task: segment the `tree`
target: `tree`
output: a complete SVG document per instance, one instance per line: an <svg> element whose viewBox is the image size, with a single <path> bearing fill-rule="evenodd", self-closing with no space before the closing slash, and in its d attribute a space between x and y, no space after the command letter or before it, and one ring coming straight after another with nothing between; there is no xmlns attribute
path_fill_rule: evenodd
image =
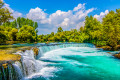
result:
<svg viewBox="0 0 120 80"><path fill-rule="evenodd" d="M13 17L11 14L13 14L5 7L3 7L4 5L3 1L0 0L0 25L1 25L6 22L10 22L8 21L14 18Z"/></svg>
<svg viewBox="0 0 120 80"><path fill-rule="evenodd" d="M15 28L11 28L13 29L9 32L10 40L15 41L16 41L17 33L18 33L18 29Z"/></svg>
<svg viewBox="0 0 120 80"><path fill-rule="evenodd" d="M62 27L59 27L57 32L62 32L63 31Z"/></svg>
<svg viewBox="0 0 120 80"><path fill-rule="evenodd" d="M94 19L91 15L90 17L87 16L85 20L85 24L84 29L85 29L85 33L90 36L89 39L90 40L95 39L93 40L98 40L102 35L102 29L103 27L101 23L100 24L100 20L99 22L95 17Z"/></svg>
<svg viewBox="0 0 120 80"><path fill-rule="evenodd" d="M4 26L0 26L0 44L5 43L6 39L7 41L7 36L5 35L4 28L5 30Z"/></svg>
<svg viewBox="0 0 120 80"><path fill-rule="evenodd" d="M30 42L34 42L36 39L36 32L34 28L30 26L26 25L25 25L21 27L19 32L17 34L17 40L21 41L22 42L27 42L25 41Z"/></svg>
<svg viewBox="0 0 120 80"><path fill-rule="evenodd" d="M38 26L37 22L35 22L27 18L27 19L22 17L18 17L17 20L15 20L9 24L7 24L7 26L11 26L12 24L12 26L18 28L19 30L22 26L27 25L35 28L35 30Z"/></svg>
<svg viewBox="0 0 120 80"><path fill-rule="evenodd" d="M1 43L5 43L5 42L7 38L5 34L1 31L0 32L0 45Z"/></svg>
<svg viewBox="0 0 120 80"><path fill-rule="evenodd" d="M80 28L80 32L83 32L84 31L84 27L82 25Z"/></svg>
<svg viewBox="0 0 120 80"><path fill-rule="evenodd" d="M38 26L37 22L34 23L34 28L36 29Z"/></svg>
<svg viewBox="0 0 120 80"><path fill-rule="evenodd" d="M21 18L19 17L18 16L17 21L18 28L21 28Z"/></svg>
<svg viewBox="0 0 120 80"><path fill-rule="evenodd" d="M54 36L54 32L51 32L51 36Z"/></svg>
<svg viewBox="0 0 120 80"><path fill-rule="evenodd" d="M110 11L103 19L103 23L102 21L104 28L103 27L104 31L103 34L104 32L104 39L107 40L107 44L111 46L113 47L111 48L115 48L115 46L119 43L120 39L120 9L119 9L115 11L117 12L115 13L114 11Z"/></svg>

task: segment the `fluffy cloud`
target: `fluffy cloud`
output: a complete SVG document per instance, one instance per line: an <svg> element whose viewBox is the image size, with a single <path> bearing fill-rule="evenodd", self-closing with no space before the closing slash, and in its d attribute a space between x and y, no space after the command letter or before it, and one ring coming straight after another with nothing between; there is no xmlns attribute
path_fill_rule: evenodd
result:
<svg viewBox="0 0 120 80"><path fill-rule="evenodd" d="M87 10L85 8L85 3L83 4L78 4L78 6L74 8L73 9L73 10L64 11L58 10L56 12L49 15L48 14L44 12L45 11L41 9L37 7L38 8L32 9L31 9L27 15L27 18L31 19L38 22L39 26L39 28L38 28L41 34L42 33L49 33L53 31L54 31L54 32L58 30L56 29L60 26L65 30L69 30L73 28L76 29L74 28L78 29L82 26L84 26L85 17L91 12L94 10L95 10L95 8L91 8Z"/></svg>
<svg viewBox="0 0 120 80"><path fill-rule="evenodd" d="M41 9L37 7L38 8L32 9L31 9L27 15L27 18L37 21L45 20L47 15L48 14L44 13L45 12Z"/></svg>
<svg viewBox="0 0 120 80"><path fill-rule="evenodd" d="M14 18L21 17L22 17L22 13L15 11L14 11L12 15L13 15Z"/></svg>
<svg viewBox="0 0 120 80"><path fill-rule="evenodd" d="M72 10L74 11L78 11L80 9L84 9L85 7L85 3L83 4L77 4L79 5Z"/></svg>
<svg viewBox="0 0 120 80"><path fill-rule="evenodd" d="M98 14L94 15L94 19L95 18L102 22L102 18L110 12L107 10L105 12L101 12L100 15L96 15Z"/></svg>
<svg viewBox="0 0 120 80"><path fill-rule="evenodd" d="M14 18L21 17L22 17L22 13L15 11L11 8L10 9L10 5L6 3L5 2L4 7L5 7L9 9L9 11L13 13L14 14L12 14Z"/></svg>

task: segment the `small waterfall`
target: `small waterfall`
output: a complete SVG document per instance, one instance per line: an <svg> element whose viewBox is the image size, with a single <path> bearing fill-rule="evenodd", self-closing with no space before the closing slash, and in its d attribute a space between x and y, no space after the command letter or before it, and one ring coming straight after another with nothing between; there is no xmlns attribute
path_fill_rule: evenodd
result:
<svg viewBox="0 0 120 80"><path fill-rule="evenodd" d="M72 47L88 47L95 48L95 45L88 43L68 43L64 44L52 45L40 46L39 49L39 53L37 57L38 60L39 58L39 57L43 56L41 55L49 51L61 48Z"/></svg>
<svg viewBox="0 0 120 80"><path fill-rule="evenodd" d="M48 64L44 62L39 60L40 57L45 53L49 51L61 48L72 47L93 47L91 48L96 47L92 44L84 43L70 43L68 44L62 44L50 45L52 44L48 45L38 45L41 46L37 48L39 48L39 52L37 56L35 55L33 49L24 51L25 52L21 51L14 53L17 54L21 55L22 59L21 57L21 61L17 61L13 63L7 65L9 66L6 68L1 67L0 70L1 68L0 73L0 80L22 80L27 78L25 77L29 77L35 74L36 73L40 72L41 69L46 67L44 66Z"/></svg>
<svg viewBox="0 0 120 80"><path fill-rule="evenodd" d="M20 68L21 67L20 62L15 62L13 65L13 66L15 70L16 75L18 79L19 80L23 79L23 77L24 77L22 72Z"/></svg>
<svg viewBox="0 0 120 80"><path fill-rule="evenodd" d="M0 69L0 80L21 80L23 77L23 75L20 70L18 66L13 63L14 64L10 63L4 63L9 65L6 66L8 67L5 67L1 66Z"/></svg>
<svg viewBox="0 0 120 80"><path fill-rule="evenodd" d="M34 52L31 48L31 50L27 50L24 52L18 52L15 54L20 54L22 56L21 63L19 62L15 63L15 65L14 66L18 68L15 68L19 71L20 75L19 76L25 77L23 78L26 79L26 77L32 76L33 74L39 72L39 70L43 68L42 62L38 60L36 60L36 55L35 57ZM21 74L22 74L23 75L21 75Z"/></svg>

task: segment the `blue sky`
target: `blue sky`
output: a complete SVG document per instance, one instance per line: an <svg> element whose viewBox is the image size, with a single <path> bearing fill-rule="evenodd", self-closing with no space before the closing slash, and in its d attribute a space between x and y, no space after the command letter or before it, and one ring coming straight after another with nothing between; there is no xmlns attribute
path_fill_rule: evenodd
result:
<svg viewBox="0 0 120 80"><path fill-rule="evenodd" d="M120 8L120 0L4 0L5 4L6 2L6 7L8 7L13 13L14 17L17 18L18 16L28 18L38 22L39 26L38 28L39 32L39 34L45 34L53 32L56 32L58 27L60 26L65 30L76 29L74 28L78 29L82 26L84 26L84 22L85 16L93 15L96 18L101 21L104 16L111 10L115 10Z"/></svg>

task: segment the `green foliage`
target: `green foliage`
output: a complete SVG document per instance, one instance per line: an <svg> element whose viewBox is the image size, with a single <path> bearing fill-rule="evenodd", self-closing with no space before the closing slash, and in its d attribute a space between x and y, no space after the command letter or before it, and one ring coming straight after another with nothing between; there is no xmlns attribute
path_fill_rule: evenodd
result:
<svg viewBox="0 0 120 80"><path fill-rule="evenodd" d="M9 33L9 37L11 41L16 41L17 33L18 33L18 29L14 28L13 27Z"/></svg>
<svg viewBox="0 0 120 80"><path fill-rule="evenodd" d="M1 44L5 43L4 44L10 41L13 42L17 41L22 42L32 42L37 41L37 34L38 30L37 29L38 25L37 22L35 22L29 19L19 17L13 21L10 22L11 19L13 19L13 16L11 16L12 13L5 7L3 7L4 5L3 1L0 0L0 44Z"/></svg>
<svg viewBox="0 0 120 80"><path fill-rule="evenodd" d="M5 34L1 31L0 32L0 44L4 43L5 42L7 38Z"/></svg>
<svg viewBox="0 0 120 80"><path fill-rule="evenodd" d="M63 31L62 27L59 27L57 32L62 32Z"/></svg>
<svg viewBox="0 0 120 80"><path fill-rule="evenodd" d="M53 42L67 42L65 41L70 42L80 42L81 43L85 40L89 38L89 36L84 33L80 32L75 29L70 30L72 31L65 31L59 32L55 34L54 33L53 31L51 34L43 35L39 35L38 38L39 41L42 42L48 41Z"/></svg>
<svg viewBox="0 0 120 80"><path fill-rule="evenodd" d="M13 19L13 16L11 16L12 13L5 7L3 7L4 5L3 1L0 0L0 44L6 43L6 41L8 42L10 41L15 42L13 41L26 42L32 42L37 41L37 33L38 31L36 29L38 26L37 22L35 22L29 19L19 17L13 21L11 23L10 20Z"/></svg>
<svg viewBox="0 0 120 80"><path fill-rule="evenodd" d="M85 30L84 30L86 34L90 35L89 36L89 40L95 39L96 40L101 38L102 34L102 30L103 26L101 25L100 21L99 21L95 18L91 17L93 16L88 17L87 15L85 22L85 27L84 25Z"/></svg>
<svg viewBox="0 0 120 80"><path fill-rule="evenodd" d="M38 26L37 22L35 22L27 18L28 19L26 19L22 17L23 18L19 17L18 16L17 21L18 28L20 28L24 25L28 25L35 28L35 30Z"/></svg>
<svg viewBox="0 0 120 80"><path fill-rule="evenodd" d="M23 26L22 26L17 34L17 40L23 42L27 42L25 41L30 42L34 42L36 40L36 36L37 36L34 28L30 26L26 25L25 25Z"/></svg>
<svg viewBox="0 0 120 80"><path fill-rule="evenodd" d="M113 48L119 43L120 39L120 9L119 9L115 11L117 12L115 13L114 11L110 11L109 14L107 14L103 19L103 23L102 21L103 25L104 28L103 29L104 33L103 31L104 37L103 36L104 40L106 40L108 45L112 46Z"/></svg>
<svg viewBox="0 0 120 80"><path fill-rule="evenodd" d="M37 22L35 22L27 18L28 19L21 17L19 17L12 22L7 22L2 25L7 26L20 29L22 26L26 25L31 26L35 29L37 29L38 25Z"/></svg>
<svg viewBox="0 0 120 80"><path fill-rule="evenodd" d="M0 25L1 25L6 22L9 22L9 20L13 19L13 16L11 16L12 13L5 7L3 7L4 5L3 1L0 0Z"/></svg>

